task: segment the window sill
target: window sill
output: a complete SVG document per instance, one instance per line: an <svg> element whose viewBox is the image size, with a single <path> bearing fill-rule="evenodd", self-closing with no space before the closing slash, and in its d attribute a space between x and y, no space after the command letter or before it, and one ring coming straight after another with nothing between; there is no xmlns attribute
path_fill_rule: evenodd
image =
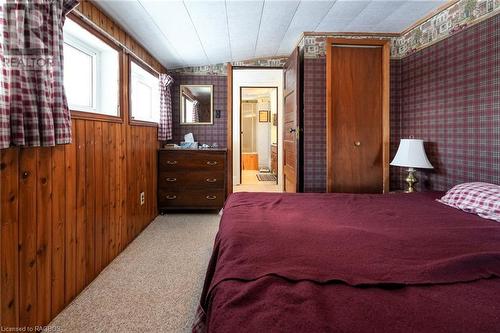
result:
<svg viewBox="0 0 500 333"><path fill-rule="evenodd" d="M121 123L123 123L122 117L118 116L114 116L102 114L87 112L78 111L74 110L70 110L72 120L73 119L90 120L106 122Z"/></svg>
<svg viewBox="0 0 500 333"><path fill-rule="evenodd" d="M130 119L129 122L130 125L133 126L158 127L158 123L154 122L145 121Z"/></svg>

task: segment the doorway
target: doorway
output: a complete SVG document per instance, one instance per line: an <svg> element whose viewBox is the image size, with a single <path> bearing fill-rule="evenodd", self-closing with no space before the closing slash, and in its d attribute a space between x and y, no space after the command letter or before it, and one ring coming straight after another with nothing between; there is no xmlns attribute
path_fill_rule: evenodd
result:
<svg viewBox="0 0 500 333"><path fill-rule="evenodd" d="M278 91L278 87L240 87L240 179L240 183L247 191L250 187L260 191L278 190Z"/></svg>
<svg viewBox="0 0 500 333"><path fill-rule="evenodd" d="M281 124L283 124L283 69L269 68L261 69L241 67L232 69L232 110L231 133L232 151L232 191L237 192L282 192L283 186L283 157L282 153L283 145L282 139L283 131Z"/></svg>

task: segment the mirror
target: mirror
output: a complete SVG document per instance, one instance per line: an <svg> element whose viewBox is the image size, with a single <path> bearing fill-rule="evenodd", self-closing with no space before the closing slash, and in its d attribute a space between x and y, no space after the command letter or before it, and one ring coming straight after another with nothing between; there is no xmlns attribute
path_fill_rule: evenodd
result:
<svg viewBox="0 0 500 333"><path fill-rule="evenodd" d="M213 85L180 85L180 120L181 125L198 125L213 124Z"/></svg>

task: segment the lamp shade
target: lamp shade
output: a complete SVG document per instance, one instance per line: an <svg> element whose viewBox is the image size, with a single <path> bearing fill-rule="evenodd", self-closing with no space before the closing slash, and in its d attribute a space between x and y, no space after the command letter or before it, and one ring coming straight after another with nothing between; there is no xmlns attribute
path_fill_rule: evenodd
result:
<svg viewBox="0 0 500 333"><path fill-rule="evenodd" d="M413 168L433 168L426 155L423 143L423 140L415 139L401 139L399 147L397 152L394 158L390 164L394 166L397 166Z"/></svg>

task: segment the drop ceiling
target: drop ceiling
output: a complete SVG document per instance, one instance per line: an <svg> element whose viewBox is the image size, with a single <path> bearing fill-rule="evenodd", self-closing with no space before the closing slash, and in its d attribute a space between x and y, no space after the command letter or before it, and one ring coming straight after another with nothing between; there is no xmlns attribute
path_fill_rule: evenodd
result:
<svg viewBox="0 0 500 333"><path fill-rule="evenodd" d="M183 1L155 0L104 0L94 2L144 46L165 66L170 69L182 67L198 66L265 57L286 56L290 54L303 32L345 32L400 33L415 22L447 2L442 0L386 0L356 1L348 0L326 1L271 1L189 0Z"/></svg>

